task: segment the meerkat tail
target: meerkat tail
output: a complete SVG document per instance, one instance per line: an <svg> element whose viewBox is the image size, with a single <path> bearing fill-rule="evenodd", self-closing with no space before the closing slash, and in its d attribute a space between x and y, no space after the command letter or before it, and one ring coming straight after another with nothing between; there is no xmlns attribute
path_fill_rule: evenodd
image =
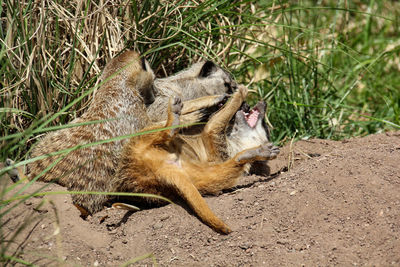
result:
<svg viewBox="0 0 400 267"><path fill-rule="evenodd" d="M212 212L205 201L202 197L199 192L189 179L183 175L177 175L177 173L172 173L169 177L161 176L164 180L162 182L174 187L178 192L178 193L187 203L192 209L199 218L206 224L216 231L223 234L227 234L231 232L230 228Z"/></svg>

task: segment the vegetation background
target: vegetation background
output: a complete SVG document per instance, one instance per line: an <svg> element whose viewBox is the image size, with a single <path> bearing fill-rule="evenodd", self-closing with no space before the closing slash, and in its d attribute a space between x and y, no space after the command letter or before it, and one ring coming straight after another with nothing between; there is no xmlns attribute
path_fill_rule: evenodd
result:
<svg viewBox="0 0 400 267"><path fill-rule="evenodd" d="M378 132L400 127L400 64L399 60L400 30L399 23L400 3L396 1L270 1L224 1L218 0L196 1L105 1L54 1L2 0L1 4L0 57L0 75L1 159L8 157L22 159L36 139L52 126L63 125L82 113L90 102L95 91L99 75L106 62L120 51L127 48L138 50L148 59L159 77L170 75L203 58L211 59L228 69L238 81L249 86L253 93L250 98L254 101L264 99L268 104L268 116L272 131L273 141L278 142L295 136L299 138L317 137L335 139Z"/></svg>
<svg viewBox="0 0 400 267"><path fill-rule="evenodd" d="M263 98L268 104L267 115L274 142L283 143L293 138L308 138L313 137L339 139L400 128L400 5L399 1L349 0L290 1L268 0L201 0L197 1L115 0L67 0L0 0L1 25L0 32L0 161L8 157L24 162L33 144L46 132L60 128L82 113L90 103L99 83L98 78L106 62L122 50L127 48L139 51L149 60L158 77L170 75L203 58L211 59L229 70L239 82L248 85L252 93L248 100L253 103Z"/></svg>

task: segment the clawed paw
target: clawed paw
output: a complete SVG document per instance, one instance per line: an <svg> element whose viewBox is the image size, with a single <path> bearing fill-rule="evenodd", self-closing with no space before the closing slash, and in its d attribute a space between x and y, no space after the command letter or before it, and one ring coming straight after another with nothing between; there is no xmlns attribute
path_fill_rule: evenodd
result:
<svg viewBox="0 0 400 267"><path fill-rule="evenodd" d="M180 116L183 106L183 104L181 98L177 97L174 97L171 102L171 106L170 108L172 116L172 120L169 125L170 126L176 126L180 124ZM174 128L170 130L170 135L171 137L175 135L175 134L179 132L179 128Z"/></svg>
<svg viewBox="0 0 400 267"><path fill-rule="evenodd" d="M271 143L267 144L265 144L253 149L250 149L244 152L240 155L238 156L237 160L238 162L243 161L251 162L259 160L270 160L275 159L280 152L279 148L275 146Z"/></svg>
<svg viewBox="0 0 400 267"><path fill-rule="evenodd" d="M271 160L271 159L275 159L280 152L280 149L272 144L273 143L268 143L270 144L265 144L260 147L260 156L266 157L266 159Z"/></svg>
<svg viewBox="0 0 400 267"><path fill-rule="evenodd" d="M241 94L243 99L243 100L247 97L248 91L247 87L243 85L239 85L238 90Z"/></svg>
<svg viewBox="0 0 400 267"><path fill-rule="evenodd" d="M180 115L183 107L183 105L182 101L180 97L174 97L172 101L171 108L171 110L174 114L179 115Z"/></svg>
<svg viewBox="0 0 400 267"><path fill-rule="evenodd" d="M217 103L218 107L222 107L228 100L230 96L228 94L224 93L224 94L220 96L217 100Z"/></svg>

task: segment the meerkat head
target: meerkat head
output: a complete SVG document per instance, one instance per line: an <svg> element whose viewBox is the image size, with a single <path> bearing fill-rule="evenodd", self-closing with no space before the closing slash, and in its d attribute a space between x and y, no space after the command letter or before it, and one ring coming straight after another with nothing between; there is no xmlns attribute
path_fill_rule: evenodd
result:
<svg viewBox="0 0 400 267"><path fill-rule="evenodd" d="M229 73L211 61L203 61L192 65L192 66L174 75L164 78L155 79L155 86L159 94L169 96L181 95L182 100L189 100L204 96L215 95L221 95L225 93L229 94L236 91L238 85L234 80Z"/></svg>
<svg viewBox="0 0 400 267"><path fill-rule="evenodd" d="M198 77L199 81L205 85L204 87L207 95L212 95L224 93L232 93L236 90L238 85L233 79L229 73L211 61L206 61L201 63L202 65Z"/></svg>
<svg viewBox="0 0 400 267"><path fill-rule="evenodd" d="M234 155L243 150L259 146L266 143L269 143L269 135L268 128L264 120L266 105L264 101L259 101L251 110L247 103L243 103L243 104L240 110L236 112L234 119L233 125L228 133L227 140L229 148L229 154Z"/></svg>
<svg viewBox="0 0 400 267"><path fill-rule="evenodd" d="M102 78L107 80L107 78L111 81L116 83L120 83L120 88L127 88L138 91L143 99L143 100L146 105L151 104L154 100L154 90L153 85L155 77L154 73L149 64L144 58L140 56L137 52L128 50L122 53L116 57L111 60L106 66L103 72Z"/></svg>

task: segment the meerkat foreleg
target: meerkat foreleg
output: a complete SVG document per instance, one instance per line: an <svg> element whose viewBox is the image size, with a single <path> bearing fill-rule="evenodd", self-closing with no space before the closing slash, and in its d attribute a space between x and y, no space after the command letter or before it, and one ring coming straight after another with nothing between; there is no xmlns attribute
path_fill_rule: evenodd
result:
<svg viewBox="0 0 400 267"><path fill-rule="evenodd" d="M189 166L191 175L192 182L199 191L204 194L214 194L226 189L230 188L236 185L238 178L243 174L246 164L249 163L260 160L270 160L275 158L279 153L279 149L271 144L267 144L254 148L245 150L239 153L233 158L221 163L213 164L206 166L195 165L194 163L188 163L193 165Z"/></svg>

